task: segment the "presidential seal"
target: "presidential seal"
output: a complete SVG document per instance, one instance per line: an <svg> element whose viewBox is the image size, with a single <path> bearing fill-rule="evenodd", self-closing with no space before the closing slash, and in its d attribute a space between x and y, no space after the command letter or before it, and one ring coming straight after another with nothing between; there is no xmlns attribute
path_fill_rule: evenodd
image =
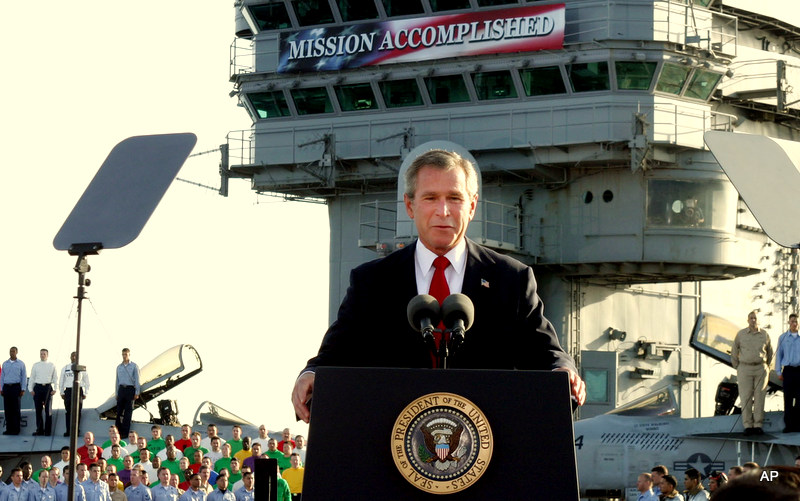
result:
<svg viewBox="0 0 800 501"><path fill-rule="evenodd" d="M393 459L400 473L417 488L433 494L450 494L464 489L474 484L486 470L492 455L493 443L491 428L483 412L466 398L450 393L433 393L421 397L410 404L401 412L393 428L391 444Z"/></svg>

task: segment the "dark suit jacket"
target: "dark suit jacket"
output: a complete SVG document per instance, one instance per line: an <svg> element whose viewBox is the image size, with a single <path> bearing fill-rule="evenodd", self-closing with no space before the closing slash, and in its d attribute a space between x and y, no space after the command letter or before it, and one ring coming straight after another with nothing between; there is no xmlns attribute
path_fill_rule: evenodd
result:
<svg viewBox="0 0 800 501"><path fill-rule="evenodd" d="M473 301L475 309L474 322L459 350L448 359L450 368L550 370L557 367L568 367L577 373L572 357L561 348L552 324L543 316L543 304L536 292L536 284L532 269L520 262L467 240L467 262L462 292ZM431 368L431 358L420 333L411 328L406 315L407 304L417 293L415 278L415 243L384 258L360 265L351 272L350 286L340 307L337 320L331 325L324 337L318 355L310 360L305 370L312 370L318 366L423 368Z"/></svg>

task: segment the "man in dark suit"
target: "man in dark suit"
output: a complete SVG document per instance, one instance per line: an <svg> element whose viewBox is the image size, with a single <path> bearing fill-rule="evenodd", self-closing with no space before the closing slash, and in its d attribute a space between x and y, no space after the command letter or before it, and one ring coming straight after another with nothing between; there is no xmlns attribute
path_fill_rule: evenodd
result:
<svg viewBox="0 0 800 501"><path fill-rule="evenodd" d="M384 258L361 265L351 272L351 284L340 307L337 320L331 325L322 342L318 355L310 360L295 384L292 399L298 417L308 423L309 417L308 400L313 392L315 367L321 366L429 368L433 365L431 355L420 334L412 329L406 318L406 306L415 295L429 293L437 279L434 261L438 267L441 255L448 259L442 264L448 294L463 293L471 299L475 308L474 323L461 347L448 360L452 368L496 369L563 370L569 373L572 394L581 406L585 399L585 385L578 375L573 359L560 346L553 326L544 316L542 303L536 292L536 283L531 268L518 261L482 247L465 238L466 228L476 212L478 183L476 172L469 161L452 152L433 150L421 155L410 165L405 175L406 187L404 198L407 213L415 222L419 237L417 242Z"/></svg>

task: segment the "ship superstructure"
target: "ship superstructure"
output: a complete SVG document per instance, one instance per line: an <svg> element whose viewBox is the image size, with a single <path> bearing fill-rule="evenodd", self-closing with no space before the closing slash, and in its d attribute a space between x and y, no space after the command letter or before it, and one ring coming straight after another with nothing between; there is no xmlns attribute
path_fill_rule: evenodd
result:
<svg viewBox="0 0 800 501"><path fill-rule="evenodd" d="M790 1L714 0L583 0L558 3L499 0L247 0L236 3L236 38L231 47L232 92L253 119L253 128L228 134L227 163L222 165L223 192L230 178L249 178L254 191L326 202L330 218L330 312L334 317L354 266L412 242L414 229L403 209L397 180L414 149L442 145L472 157L481 173L480 204L468 236L534 266L548 317L560 332L562 344L576 357L589 387L589 403L580 410L582 418L600 414L637 399L656 388L671 387L682 417L711 415L717 382L730 372L688 349L689 334L700 311L708 311L745 325L746 313L755 308L775 340L785 328L789 313L797 309L798 256L771 243L703 143L705 130L738 131L796 140L800 137L800 14Z"/></svg>

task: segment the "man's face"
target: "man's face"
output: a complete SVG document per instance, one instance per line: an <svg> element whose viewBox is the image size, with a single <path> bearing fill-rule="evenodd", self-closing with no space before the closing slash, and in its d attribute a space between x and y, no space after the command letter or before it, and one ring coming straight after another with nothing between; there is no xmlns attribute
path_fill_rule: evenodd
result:
<svg viewBox="0 0 800 501"><path fill-rule="evenodd" d="M131 485L136 486L138 486L140 482L140 471L135 469L131 471L130 479Z"/></svg>
<svg viewBox="0 0 800 501"><path fill-rule="evenodd" d="M285 428L282 433L282 437L284 441L287 441L291 439L291 433L289 428Z"/></svg>
<svg viewBox="0 0 800 501"><path fill-rule="evenodd" d="M232 429L232 435L234 440L240 440L241 438L241 428L235 425Z"/></svg>
<svg viewBox="0 0 800 501"><path fill-rule="evenodd" d="M129 434L128 439L128 443L132 445L137 444L138 440L138 435L139 434L134 431L130 431Z"/></svg>
<svg viewBox="0 0 800 501"><path fill-rule="evenodd" d="M48 355L48 351L46 350L40 350L40 360L43 361L47 361Z"/></svg>
<svg viewBox="0 0 800 501"><path fill-rule="evenodd" d="M653 482L653 485L659 486L659 489L662 479L662 475L659 473L655 471L651 473Z"/></svg>
<svg viewBox="0 0 800 501"><path fill-rule="evenodd" d="M686 490L690 490L694 489L697 485L698 481L693 479L686 475L685 475L684 479L684 483Z"/></svg>
<svg viewBox="0 0 800 501"><path fill-rule="evenodd" d="M9 349L9 355L11 360L16 360L17 353L17 349L13 347Z"/></svg>
<svg viewBox="0 0 800 501"><path fill-rule="evenodd" d="M231 451L231 446L227 443L222 446L222 453L223 457L227 458L230 457Z"/></svg>
<svg viewBox="0 0 800 501"><path fill-rule="evenodd" d="M204 457L202 461L202 465L208 467L210 470L212 467L211 460L212 459L208 457Z"/></svg>
<svg viewBox="0 0 800 501"><path fill-rule="evenodd" d="M44 470L39 473L39 485L43 488L47 486L49 475L47 470Z"/></svg>
<svg viewBox="0 0 800 501"><path fill-rule="evenodd" d="M76 352L72 352L70 356L71 363L75 363L77 359L77 355Z"/></svg>
<svg viewBox="0 0 800 501"><path fill-rule="evenodd" d="M261 451L261 447L260 444L254 444L252 448L252 455L256 457L260 456ZM269 449L272 450L276 450L274 449Z"/></svg>
<svg viewBox="0 0 800 501"><path fill-rule="evenodd" d="M119 439L120 438L118 429L114 426L113 426L109 428L109 438L112 442L113 443L117 443Z"/></svg>
<svg viewBox="0 0 800 501"><path fill-rule="evenodd" d="M268 450L271 451L276 451L277 449L277 441L274 439L270 439L268 442Z"/></svg>
<svg viewBox="0 0 800 501"><path fill-rule="evenodd" d="M228 479L226 475L219 475L217 479L217 485L218 489L222 490L226 490L228 486Z"/></svg>
<svg viewBox="0 0 800 501"><path fill-rule="evenodd" d="M200 448L201 438L199 435L192 435L191 441L192 445L192 447L196 448Z"/></svg>
<svg viewBox="0 0 800 501"><path fill-rule="evenodd" d="M170 477L171 476L170 471L166 469L159 470L158 477L161 484L166 485L169 483Z"/></svg>
<svg viewBox="0 0 800 501"><path fill-rule="evenodd" d="M263 425L262 424L259 428L259 436L262 438L267 436L267 430L265 426Z"/></svg>
<svg viewBox="0 0 800 501"><path fill-rule="evenodd" d="M27 481L29 478L30 480L33 470L32 465L28 464L26 464L26 465L22 467L23 479Z"/></svg>
<svg viewBox="0 0 800 501"><path fill-rule="evenodd" d="M171 474L169 480L169 485L177 488L178 487L180 483L180 479L178 475L176 474Z"/></svg>
<svg viewBox="0 0 800 501"><path fill-rule="evenodd" d="M21 471L17 471L12 474L11 478L13 483L16 487L20 487L21 484L23 479L23 476Z"/></svg>
<svg viewBox="0 0 800 501"><path fill-rule="evenodd" d="M174 446L169 446L166 451L167 459L171 461L174 461L176 457L176 450Z"/></svg>
<svg viewBox="0 0 800 501"><path fill-rule="evenodd" d="M233 458L230 464L232 473L238 473L240 469L239 461L234 459Z"/></svg>
<svg viewBox="0 0 800 501"><path fill-rule="evenodd" d="M662 479L661 483L660 484L660 488L661 492L665 494L669 494L673 492L674 489L671 483L667 482L667 481Z"/></svg>
<svg viewBox="0 0 800 501"><path fill-rule="evenodd" d="M51 485L52 486L56 486L58 482L60 477L60 473L58 469L56 468L52 468L54 469L49 470L49 481Z"/></svg>
<svg viewBox="0 0 800 501"><path fill-rule="evenodd" d="M755 329L757 328L758 321L757 318L756 313L752 312L748 315L748 324L750 328Z"/></svg>
<svg viewBox="0 0 800 501"><path fill-rule="evenodd" d="M61 457L62 461L68 462L70 453L69 452L68 448L67 450L62 450L61 453Z"/></svg>
<svg viewBox="0 0 800 501"><path fill-rule="evenodd" d="M253 475L252 473L248 471L247 473L243 473L243 483L249 491L252 487L253 483Z"/></svg>
<svg viewBox="0 0 800 501"><path fill-rule="evenodd" d="M153 440L156 440L160 438L161 436L161 430L159 429L152 429L151 432Z"/></svg>
<svg viewBox="0 0 800 501"><path fill-rule="evenodd" d="M137 443L138 447L141 449L145 449L147 445L147 442L145 438L143 437L139 437Z"/></svg>
<svg viewBox="0 0 800 501"><path fill-rule="evenodd" d="M305 440L303 436L298 435L295 440L296 446L296 448L300 448L304 447L305 443Z"/></svg>
<svg viewBox="0 0 800 501"><path fill-rule="evenodd" d="M213 451L218 452L220 451L220 442L219 438L215 438L211 440L211 447Z"/></svg>
<svg viewBox="0 0 800 501"><path fill-rule="evenodd" d="M298 468L300 464L300 460L299 456L297 456L293 455L292 457L291 455L290 461L292 468Z"/></svg>
<svg viewBox="0 0 800 501"><path fill-rule="evenodd" d="M286 457L290 456L292 452L292 447L291 442L285 442L283 448L283 452Z"/></svg>
<svg viewBox="0 0 800 501"><path fill-rule="evenodd" d="M193 464L201 464L203 458L202 451L198 450L196 450L193 456L194 462Z"/></svg>
<svg viewBox="0 0 800 501"><path fill-rule="evenodd" d="M250 438L251 437L245 437L242 439L243 449L245 450L249 450L252 442Z"/></svg>
<svg viewBox="0 0 800 501"><path fill-rule="evenodd" d="M789 321L789 330L792 332L798 332L798 320L796 317L792 317Z"/></svg>
<svg viewBox="0 0 800 501"><path fill-rule="evenodd" d="M89 458L94 459L97 457L97 449L95 445L94 444L90 444L87 448Z"/></svg>
<svg viewBox="0 0 800 501"><path fill-rule="evenodd" d="M129 361L129 351L126 350L122 352L122 357L123 363L127 364Z"/></svg>
<svg viewBox="0 0 800 501"><path fill-rule="evenodd" d="M192 429L188 426L185 425L181 427L181 431L182 439L189 439L190 434Z"/></svg>
<svg viewBox="0 0 800 501"><path fill-rule="evenodd" d="M42 468L44 469L49 468L51 464L51 460L49 456L43 456L41 459L40 463Z"/></svg>
<svg viewBox="0 0 800 501"><path fill-rule="evenodd" d="M87 447L94 442L94 437L92 432L86 432L84 435L84 442Z"/></svg>
<svg viewBox="0 0 800 501"><path fill-rule="evenodd" d="M99 481L101 470L99 466L92 466L90 470L90 477L93 482L95 482Z"/></svg>
<svg viewBox="0 0 800 501"><path fill-rule="evenodd" d="M107 483L111 492L115 491L117 487L117 477L118 476L109 474L107 478Z"/></svg>
<svg viewBox="0 0 800 501"><path fill-rule="evenodd" d="M123 464L126 470L127 469L131 469L133 465L133 458L130 456L126 456L123 460Z"/></svg>
<svg viewBox="0 0 800 501"><path fill-rule="evenodd" d="M210 469L207 467L202 467L199 472L203 483L206 483L210 477Z"/></svg>
<svg viewBox="0 0 800 501"><path fill-rule="evenodd" d="M198 490L200 486L200 482L201 482L199 475L193 475L190 480L190 485L193 490Z"/></svg>
<svg viewBox="0 0 800 501"><path fill-rule="evenodd" d="M217 427L214 425L209 425L207 428L207 435L209 438L215 436L217 436Z"/></svg>
<svg viewBox="0 0 800 501"><path fill-rule="evenodd" d="M121 452L121 448L120 446L116 444L112 446L111 451L112 457L115 459L119 459Z"/></svg>
<svg viewBox="0 0 800 501"><path fill-rule="evenodd" d="M145 449L141 449L143 450L140 450L140 462L148 462L150 458L150 454L149 450Z"/></svg>
<svg viewBox="0 0 800 501"><path fill-rule="evenodd" d="M77 474L79 479L85 480L88 474L86 465L82 463L80 463L76 468Z"/></svg>
<svg viewBox="0 0 800 501"><path fill-rule="evenodd" d="M406 210L410 218L414 219L420 241L430 250L439 255L443 255L457 245L464 236L468 225L474 216L477 202L477 195L470 196L467 190L465 172L460 168L444 170L429 166L424 166L418 171L416 189L413 199L404 194Z"/></svg>

